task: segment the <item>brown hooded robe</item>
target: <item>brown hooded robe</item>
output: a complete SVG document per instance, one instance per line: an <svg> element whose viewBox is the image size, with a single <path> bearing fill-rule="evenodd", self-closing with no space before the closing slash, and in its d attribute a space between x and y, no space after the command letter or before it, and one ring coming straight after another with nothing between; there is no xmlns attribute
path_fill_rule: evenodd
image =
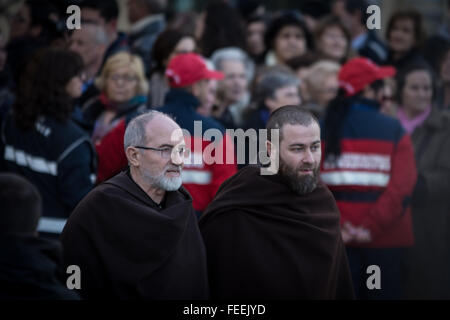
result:
<svg viewBox="0 0 450 320"><path fill-rule="evenodd" d="M223 183L216 196L205 212L200 221L200 227L207 249L209 279L212 299L352 299L354 294L344 245L341 238L338 209L331 193L321 182L312 193L305 195L297 195L285 184L279 175L266 176L260 175L260 167L248 166Z"/></svg>

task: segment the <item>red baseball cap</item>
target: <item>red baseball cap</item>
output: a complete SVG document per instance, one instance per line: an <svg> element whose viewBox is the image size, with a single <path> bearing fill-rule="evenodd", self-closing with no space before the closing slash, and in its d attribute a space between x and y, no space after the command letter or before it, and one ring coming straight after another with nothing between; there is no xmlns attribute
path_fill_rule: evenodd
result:
<svg viewBox="0 0 450 320"><path fill-rule="evenodd" d="M206 79L215 79L220 80L224 78L224 74L220 72L208 69L206 64L202 57L194 53L185 53L183 54L179 54L172 58L169 63L165 73L166 77L168 78L170 87L175 88L188 86L198 81Z"/></svg>
<svg viewBox="0 0 450 320"><path fill-rule="evenodd" d="M378 80L394 76L396 72L395 68L391 66L387 66L381 67L377 65L369 59L361 57L357 57L350 60L341 67L338 77L339 81L339 86L345 90L347 97L352 96L363 90L368 85Z"/></svg>

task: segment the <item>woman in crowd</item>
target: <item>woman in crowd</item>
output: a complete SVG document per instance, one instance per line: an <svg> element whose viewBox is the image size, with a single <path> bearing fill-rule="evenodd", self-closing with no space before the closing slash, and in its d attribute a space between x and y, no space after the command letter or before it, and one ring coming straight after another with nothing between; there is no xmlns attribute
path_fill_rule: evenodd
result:
<svg viewBox="0 0 450 320"><path fill-rule="evenodd" d="M216 0L209 3L205 11L201 15L196 33L197 38L198 37L202 55L208 58L211 56L214 51L226 47L237 47L243 50L245 49L245 25L237 10L227 3L223 1L218 1Z"/></svg>
<svg viewBox="0 0 450 320"><path fill-rule="evenodd" d="M329 102L336 97L339 88L338 79L338 74L340 69L340 65L334 61L322 60L313 64L308 70L307 74L303 79L306 89L308 98L305 102L305 106L319 118L323 116Z"/></svg>
<svg viewBox="0 0 450 320"><path fill-rule="evenodd" d="M95 84L101 92L100 96L96 97L85 105L82 110L85 121L90 124L92 131L92 141L96 143L102 139L111 129L115 127L121 118L131 114L137 111L143 111L147 109L147 104L148 83L145 77L143 63L139 56L131 54L127 52L120 52L110 57L106 62L99 77L95 80Z"/></svg>
<svg viewBox="0 0 450 320"><path fill-rule="evenodd" d="M389 20L386 35L389 52L386 64L395 66L397 70L401 70L405 66L416 59L421 58L421 54L419 52L425 37L423 26L422 17L420 13L412 9L410 10L398 11L391 16Z"/></svg>
<svg viewBox="0 0 450 320"><path fill-rule="evenodd" d="M195 39L193 36L178 30L172 29L167 29L159 35L154 44L152 51L152 60L154 63L154 67L151 73L149 84L150 93L149 96L149 106L153 108L159 107L164 104L164 98L169 89L164 73L170 59L176 55L182 53L187 53L195 51L196 47Z"/></svg>
<svg viewBox="0 0 450 320"><path fill-rule="evenodd" d="M449 274L450 264L450 203L449 199L450 181L450 114L441 112L433 102L435 87L435 80L431 68L424 62L418 62L408 66L398 76L398 93L399 103L398 118L405 129L411 136L414 145L416 162L418 170L418 181L412 197L412 209L415 243L413 248L409 251L406 265L408 276L406 291L407 298L430 299L450 299L450 278Z"/></svg>
<svg viewBox="0 0 450 320"><path fill-rule="evenodd" d="M346 28L339 19L337 16L327 16L319 22L314 31L314 38L316 50L319 55L324 58L333 60L341 64L349 58L351 38L350 34Z"/></svg>
<svg viewBox="0 0 450 320"><path fill-rule="evenodd" d="M259 65L264 63L264 56L266 50L264 40L264 35L267 28L267 24L265 16L261 15L257 15L255 16L251 16L246 22L246 45L247 51L250 56L253 60L255 64Z"/></svg>
<svg viewBox="0 0 450 320"><path fill-rule="evenodd" d="M61 232L67 218L77 204L91 189L95 181L96 167L96 159L95 152L88 136L70 118L73 107L73 100L81 95L83 63L80 56L76 53L60 49L53 49L49 48L38 52L28 63L20 80L17 90L17 97L11 112L6 117L2 125L2 141L4 149L4 165L6 170L22 175L34 184L40 191L43 201L43 216L40 221L38 231L52 234L57 236Z"/></svg>
<svg viewBox="0 0 450 320"><path fill-rule="evenodd" d="M304 21L300 17L296 11L282 13L273 19L265 35L265 43L268 50L266 57L266 65L270 66L278 64L287 64L287 61L292 58L302 56L312 49L312 39L310 33Z"/></svg>

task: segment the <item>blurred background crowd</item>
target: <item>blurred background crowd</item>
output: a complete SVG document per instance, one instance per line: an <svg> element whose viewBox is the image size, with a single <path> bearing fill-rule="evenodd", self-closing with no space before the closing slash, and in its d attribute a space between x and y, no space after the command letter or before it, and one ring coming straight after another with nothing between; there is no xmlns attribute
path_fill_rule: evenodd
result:
<svg viewBox="0 0 450 320"><path fill-rule="evenodd" d="M379 66L388 65L395 67L397 75L382 80L373 98L379 105L379 112L398 121L412 138L421 189L411 196L428 197L434 206L418 206L413 221L416 239L427 239L427 245L421 248L419 268L432 265L435 269L409 288L409 297L446 298L450 298L449 206L450 178L450 130L450 0L419 1L307 0L295 1L231 0L214 1L176 0L40 0L14 1L2 0L0 4L0 89L1 151L0 170L22 175L39 190L43 209L37 231L58 236L68 216L83 197L97 184L120 172L126 165L123 149L123 135L126 125L136 114L150 109L171 110L179 105L190 105L191 109L176 115L183 128L194 131L186 121L203 120L207 129L264 129L271 113L281 106L295 104L303 106L323 120L330 104L338 95L341 66L355 57L366 57ZM182 179L194 199L194 208L200 215L224 180L236 172L237 165L222 168L194 169ZM186 63L197 66L197 57L210 69L223 73L223 78L201 79L197 85L187 81L185 91L168 69L181 73L182 83L194 70L174 62L174 56L195 53ZM25 183L12 183L12 176L2 176L1 198L17 199L15 203L28 201ZM377 4L381 10L381 30L369 30L366 25L368 4ZM67 30L66 20L71 15L65 11L71 3L81 7L81 29ZM12 195L6 191L11 183L20 189ZM428 174L434 179L424 183ZM204 175L209 170L213 176Z"/></svg>

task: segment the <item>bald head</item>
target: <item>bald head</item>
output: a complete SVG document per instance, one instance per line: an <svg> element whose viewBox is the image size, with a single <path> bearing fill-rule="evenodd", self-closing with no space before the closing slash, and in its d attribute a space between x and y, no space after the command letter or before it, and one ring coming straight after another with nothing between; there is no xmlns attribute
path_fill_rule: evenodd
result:
<svg viewBox="0 0 450 320"><path fill-rule="evenodd" d="M181 130L174 120L167 115L161 112L152 110L152 111L143 114L133 119L128 125L125 132L124 141L124 150L131 146L145 146L157 139L157 137L164 133L177 131L177 129Z"/></svg>

